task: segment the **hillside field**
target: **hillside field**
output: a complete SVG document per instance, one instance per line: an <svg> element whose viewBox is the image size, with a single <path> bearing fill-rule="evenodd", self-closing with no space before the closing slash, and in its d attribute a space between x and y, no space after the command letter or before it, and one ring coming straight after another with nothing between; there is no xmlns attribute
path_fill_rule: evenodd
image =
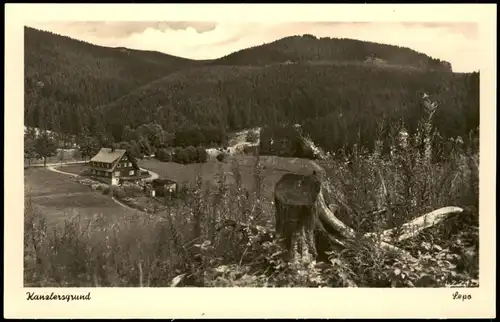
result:
<svg viewBox="0 0 500 322"><path fill-rule="evenodd" d="M93 191L88 187L72 180L70 176L53 172L43 168L25 169L24 181L25 187L25 199L30 199L35 209L46 215L48 227L63 226L66 219L72 219L67 216L72 216L80 214L80 219L84 222L97 218L101 215L105 215L101 224L108 225L122 219L137 215L135 212L120 206L113 202L109 196L102 195L101 192ZM61 170L66 171L66 166Z"/></svg>

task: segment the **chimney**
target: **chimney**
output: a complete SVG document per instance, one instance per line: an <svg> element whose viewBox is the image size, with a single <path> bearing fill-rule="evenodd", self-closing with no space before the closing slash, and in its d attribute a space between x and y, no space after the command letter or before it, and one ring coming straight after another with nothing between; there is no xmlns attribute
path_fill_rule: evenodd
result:
<svg viewBox="0 0 500 322"><path fill-rule="evenodd" d="M114 152L115 150L115 146L113 143L111 146L111 152Z"/></svg>

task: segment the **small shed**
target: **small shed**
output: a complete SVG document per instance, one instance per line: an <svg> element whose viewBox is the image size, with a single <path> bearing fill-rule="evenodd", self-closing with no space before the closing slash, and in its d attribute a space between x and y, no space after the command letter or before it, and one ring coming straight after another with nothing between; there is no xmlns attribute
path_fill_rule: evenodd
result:
<svg viewBox="0 0 500 322"><path fill-rule="evenodd" d="M152 185L155 197L156 196L164 196L165 191L166 192L170 194L175 194L177 191L177 183L171 180L167 179L156 179L152 181Z"/></svg>

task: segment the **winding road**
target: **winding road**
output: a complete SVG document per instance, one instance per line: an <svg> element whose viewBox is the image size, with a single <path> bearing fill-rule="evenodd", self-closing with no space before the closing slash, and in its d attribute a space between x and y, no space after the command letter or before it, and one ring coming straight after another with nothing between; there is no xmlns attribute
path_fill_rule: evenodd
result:
<svg viewBox="0 0 500 322"><path fill-rule="evenodd" d="M67 162L47 163L45 167L49 170L52 171L56 172L73 176L80 176L77 174L75 174L62 171L55 169L55 167L65 165L80 164L88 162L86 161L70 161L72 162ZM143 171L148 171L151 176L142 180L146 181L151 181L159 178L159 174L156 173L150 170L142 168L139 169ZM44 167L44 164L33 164L29 167Z"/></svg>
<svg viewBox="0 0 500 322"><path fill-rule="evenodd" d="M62 171L55 168L55 167L63 165L79 164L86 163L86 161L75 161L71 162L62 162L46 164L46 168L50 171L70 176L75 177L83 177L77 174ZM143 181L151 181L160 178L158 174L147 169L139 168L144 171L148 171L151 176L147 178L143 179ZM146 213L142 211L131 207L121 202L112 196L111 199L117 204L122 207L135 211L139 212ZM30 167L44 167L44 164L35 164Z"/></svg>

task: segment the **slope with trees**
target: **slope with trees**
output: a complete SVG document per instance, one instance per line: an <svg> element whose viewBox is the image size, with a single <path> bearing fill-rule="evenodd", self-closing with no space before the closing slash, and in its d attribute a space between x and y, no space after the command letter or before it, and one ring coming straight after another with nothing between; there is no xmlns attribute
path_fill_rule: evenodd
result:
<svg viewBox="0 0 500 322"><path fill-rule="evenodd" d="M168 55L156 52L133 50L122 48L110 48L98 46L48 32L25 27L25 106L24 111L26 125L49 129L66 133L81 134L85 124L98 122L100 115L93 115L97 106L107 103L124 95L136 88L175 71L202 63L187 59Z"/></svg>
<svg viewBox="0 0 500 322"><path fill-rule="evenodd" d="M105 119L111 121L107 128L113 128L115 138L121 139L121 132L126 124L136 128L144 122L156 121L171 134L191 124L235 130L256 126L300 123L316 144L333 151L360 141L370 146L373 136L396 130L389 127L396 120L403 120L409 132L415 131L423 112L420 101L424 93L431 93L439 104L435 117L436 125L444 139L459 136L466 137L479 126L479 73L459 74L438 71L400 70L362 66L275 65L266 67L244 67L224 66L204 67L170 75L138 89L103 108ZM121 118L113 117L120 114Z"/></svg>

